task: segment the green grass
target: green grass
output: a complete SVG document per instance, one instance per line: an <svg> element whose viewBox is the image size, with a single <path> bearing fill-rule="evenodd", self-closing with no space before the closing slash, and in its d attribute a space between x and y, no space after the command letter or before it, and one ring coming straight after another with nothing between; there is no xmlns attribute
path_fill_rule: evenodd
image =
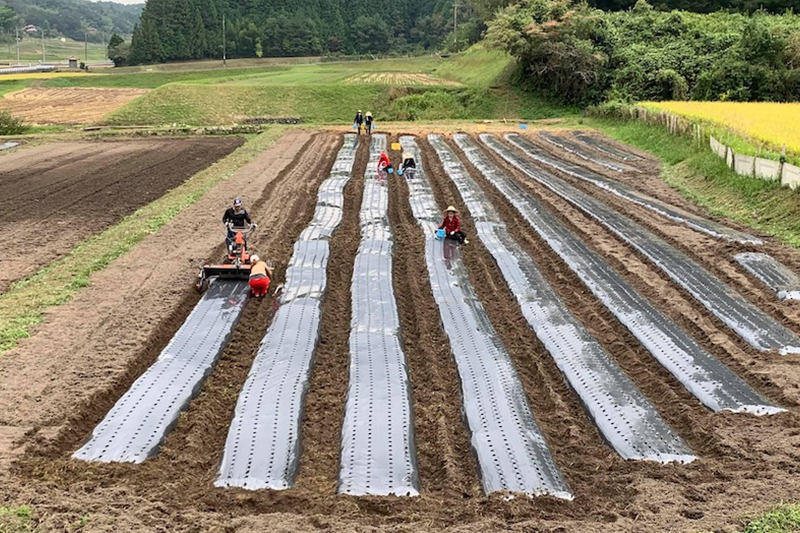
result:
<svg viewBox="0 0 800 533"><path fill-rule="evenodd" d="M614 119L585 119L584 124L597 128L617 139L654 154L663 160L662 178L690 200L706 208L713 214L726 217L769 234L794 247L800 247L800 191L794 191L774 182L739 176L729 169L723 160L714 155L707 147L697 145L690 138L673 135L661 126L646 124L640 122Z"/></svg>
<svg viewBox="0 0 800 533"><path fill-rule="evenodd" d="M0 94L32 85L48 87L86 87L147 88L155 90L127 105L106 118L105 122L117 125L155 126L176 123L195 126L229 124L252 116L298 116L308 123L348 123L356 109L371 110L378 122L403 121L481 120L486 119L531 120L567 115L577 116L578 110L551 103L511 87L507 75L513 63L507 54L476 46L464 53L445 58L431 56L381 60L299 64L237 63L245 66L227 69L187 70L111 73L94 76L53 78L44 80L0 81ZM420 73L463 84L463 86L393 86L368 83L343 83L354 76L384 72Z"/></svg>
<svg viewBox="0 0 800 533"><path fill-rule="evenodd" d="M261 152L273 144L286 129L275 126L254 137L226 158L197 174L159 199L141 208L114 226L80 244L67 256L47 266L32 276L15 284L4 294L0 295L0 354L14 347L19 340L27 337L32 327L40 323L46 310L69 301L77 290L89 284L91 274L103 269L116 258L126 253L147 236L157 231L176 216L180 211L196 202L214 186L227 178Z"/></svg>
<svg viewBox="0 0 800 533"><path fill-rule="evenodd" d="M779 504L772 509L750 520L740 533L788 533L800 531L800 504Z"/></svg>
<svg viewBox="0 0 800 533"><path fill-rule="evenodd" d="M385 86L372 84L288 85L253 85L231 84L218 85L170 84L136 99L108 117L107 122L119 125L153 125L176 123L192 125L216 124L228 124L249 116L298 116L308 123L350 123L355 109L371 110L379 126L384 121L406 121L474 120L495 118L528 119L546 118L572 112L507 89L492 89L484 87L424 87L414 88Z"/></svg>
<svg viewBox="0 0 800 533"><path fill-rule="evenodd" d="M24 533L33 531L33 521L31 508L27 506L22 506L18 507L0 507L0 533Z"/></svg>
<svg viewBox="0 0 800 533"><path fill-rule="evenodd" d="M53 61L64 61L71 56L75 56L81 61L85 61L84 43L68 39L64 43L59 39L45 39L45 49L48 62ZM20 43L20 59L25 62L35 62L42 59L42 43L41 38L30 36L23 39ZM101 43L88 43L88 61L108 61L106 48ZM11 44L5 43L0 44L0 61L5 62L11 61L16 62L17 57L16 46L13 42Z"/></svg>

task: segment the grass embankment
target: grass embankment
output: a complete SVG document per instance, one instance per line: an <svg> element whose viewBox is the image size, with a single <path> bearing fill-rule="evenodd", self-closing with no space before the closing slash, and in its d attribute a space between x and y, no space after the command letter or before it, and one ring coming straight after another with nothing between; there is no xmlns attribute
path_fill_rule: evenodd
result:
<svg viewBox="0 0 800 533"><path fill-rule="evenodd" d="M507 82L507 74L511 66L511 57L501 52L477 48L460 55L444 59L431 57L272 67L261 71L246 69L223 76L219 71L170 74L174 81L132 102L107 118L110 123L124 125L154 125L174 122L191 125L231 123L251 116L298 116L311 123L349 122L356 108L373 112L377 121L417 121L507 119L535 119L577 114L577 110L555 105L512 88ZM424 74L464 85L459 87L428 85L394 86L372 83L347 83L355 78L377 73L401 73ZM112 79L102 83L118 83L126 80ZM167 74L158 73L162 80ZM62 83L60 79L48 84ZM89 84L91 80L80 81Z"/></svg>
<svg viewBox="0 0 800 533"><path fill-rule="evenodd" d="M702 102L676 101L674 102L647 102L640 104L648 108L669 111L704 125L710 133L730 147L737 153L748 155L755 155L778 160L785 144L787 150L787 154L792 161L800 161L800 103L750 102Z"/></svg>
<svg viewBox="0 0 800 533"><path fill-rule="evenodd" d="M14 347L20 339L27 337L32 327L41 322L44 312L51 307L68 302L77 290L88 285L92 273L102 270L113 260L129 251L135 245L173 219L179 212L204 196L208 191L273 144L285 132L285 127L276 126L251 139L230 155L197 174L159 199L141 208L116 225L78 245L69 255L47 266L29 278L16 283L4 294L0 295L0 354Z"/></svg>
<svg viewBox="0 0 800 533"><path fill-rule="evenodd" d="M726 217L773 236L794 247L800 247L800 194L775 182L739 176L729 169L726 164L706 147L695 144L690 138L673 135L663 127L639 122L615 119L587 119L583 123L597 128L617 139L658 156L663 161L662 178L693 202L708 209L712 214Z"/></svg>

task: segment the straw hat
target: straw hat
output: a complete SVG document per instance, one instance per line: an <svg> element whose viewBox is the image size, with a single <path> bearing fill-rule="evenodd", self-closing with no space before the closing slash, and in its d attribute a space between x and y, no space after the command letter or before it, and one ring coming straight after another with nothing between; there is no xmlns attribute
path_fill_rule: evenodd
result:
<svg viewBox="0 0 800 533"><path fill-rule="evenodd" d="M403 154L403 158L406 159L410 159L412 158L412 154L409 152L404 152Z"/></svg>
<svg viewBox="0 0 800 533"><path fill-rule="evenodd" d="M457 211L455 207L451 205L447 207L446 212L451 212L457 213Z"/></svg>

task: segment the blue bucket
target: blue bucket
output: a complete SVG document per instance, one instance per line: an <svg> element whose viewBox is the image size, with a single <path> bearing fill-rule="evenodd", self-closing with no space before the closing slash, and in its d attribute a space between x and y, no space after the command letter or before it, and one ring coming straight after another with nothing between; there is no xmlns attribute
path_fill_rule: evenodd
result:
<svg viewBox="0 0 800 533"><path fill-rule="evenodd" d="M444 240L446 235L446 233L444 229L437 229L436 232L436 238L439 240Z"/></svg>
<svg viewBox="0 0 800 533"><path fill-rule="evenodd" d="M394 172L393 168L389 167L387 170L387 173L392 174Z"/></svg>
<svg viewBox="0 0 800 533"><path fill-rule="evenodd" d="M397 174L398 176L403 175L403 170L399 168L397 171Z"/></svg>

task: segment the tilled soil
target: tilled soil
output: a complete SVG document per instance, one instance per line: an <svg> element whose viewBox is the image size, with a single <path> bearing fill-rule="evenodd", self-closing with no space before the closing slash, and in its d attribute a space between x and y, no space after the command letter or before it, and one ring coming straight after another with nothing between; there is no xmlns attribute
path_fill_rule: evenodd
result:
<svg viewBox="0 0 800 533"><path fill-rule="evenodd" d="M25 89L7 94L0 100L0 108L28 122L39 124L92 124L100 121L103 117L142 95L147 93L148 89L90 88L69 87L65 88L39 88Z"/></svg>
<svg viewBox="0 0 800 533"><path fill-rule="evenodd" d="M221 138L103 142L57 143L28 148L6 155L0 155L0 230L4 245L0 251L0 292L5 291L11 283L32 273L69 252L76 244L114 224L140 207L161 197L164 193L233 151L243 143L242 138Z"/></svg>
<svg viewBox="0 0 800 533"><path fill-rule="evenodd" d="M410 210L405 180L389 179L389 219L395 238L393 274L404 348L409 364L422 496L416 498L336 496L341 426L348 381L348 340L350 327L350 278L360 237L358 219L367 154L366 141L358 149L353 178L345 189L345 217L332 239L320 339L306 404L300 472L294 489L279 492L213 488L213 483L237 397L274 310L274 298L249 302L229 344L214 371L155 457L141 465L100 465L71 460L69 456L127 388L155 358L198 299L189 289L197 260L221 254L217 228L218 213L235 193L244 196L261 228L252 246L277 266L275 284L282 281L294 240L312 216L318 185L327 176L341 138L296 130L102 273L74 301L52 311L38 333L0 361L0 505L31 503L41 531L72 530L87 516L83 531L460 531L733 531L744 511L756 511L782 499L793 499L800 488L800 420L797 409L800 368L793 358L755 352L633 250L577 209L495 158L497 162L586 241L635 287L764 395L790 409L788 413L761 418L750 415L710 414L642 348L488 182L461 157L508 225L512 236L534 260L577 319L592 333L700 458L689 466L623 461L606 445L541 343L529 328L492 257L477 238L470 213L462 208L462 220L471 240L463 255L472 284L518 371L532 409L575 496L573 503L545 497L483 497L461 405L460 382L425 271L423 236ZM568 180L654 230L798 332L797 304L778 303L769 291L731 265L732 253L749 247L718 242L576 180ZM464 204L427 142L418 139L439 206ZM795 268L800 267L798 255L767 239L765 250ZM651 160L641 165L648 179L656 182L657 163ZM184 253L164 255L163 248L178 239ZM677 202L669 189L651 191L639 184L647 192Z"/></svg>

